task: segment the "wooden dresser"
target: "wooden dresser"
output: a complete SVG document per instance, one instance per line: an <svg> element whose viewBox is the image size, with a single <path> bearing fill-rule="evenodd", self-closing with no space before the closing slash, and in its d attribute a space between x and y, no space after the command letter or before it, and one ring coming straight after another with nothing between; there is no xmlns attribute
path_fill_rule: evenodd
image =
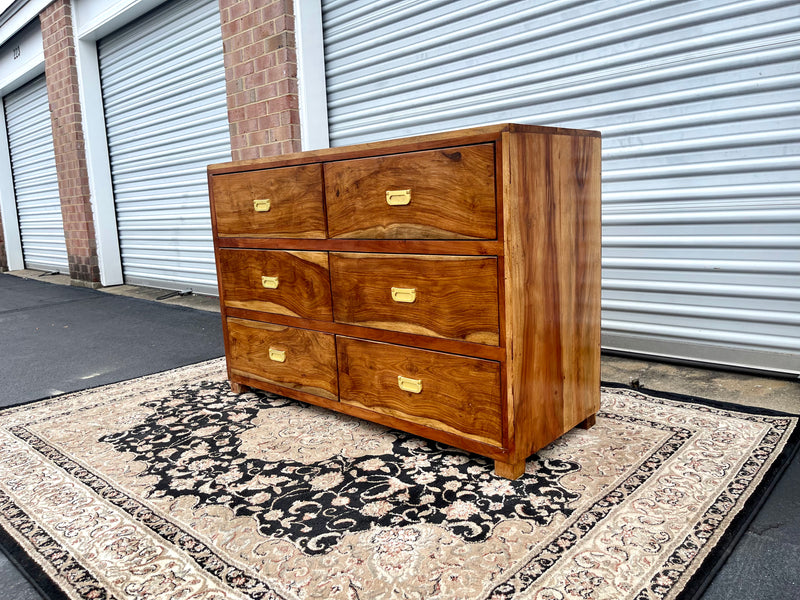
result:
<svg viewBox="0 0 800 600"><path fill-rule="evenodd" d="M576 425L591 427L599 405L600 328L600 138L597 132L506 124L405 139L209 166L208 170L215 246L228 373L233 389L258 388L404 430L495 459L496 474L515 479L523 473L526 458Z"/></svg>

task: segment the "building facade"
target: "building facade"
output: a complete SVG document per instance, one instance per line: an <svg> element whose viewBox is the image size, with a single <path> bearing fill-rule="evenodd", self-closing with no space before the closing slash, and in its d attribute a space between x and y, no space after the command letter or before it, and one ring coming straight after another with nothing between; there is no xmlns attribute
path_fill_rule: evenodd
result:
<svg viewBox="0 0 800 600"><path fill-rule="evenodd" d="M502 122L517 122L601 130L603 134L603 346L610 350L788 373L800 373L800 7L786 0L515 0L16 0L0 17L0 269L35 268L69 273L75 285L104 286L129 283L215 294L216 286L205 174L206 164Z"/></svg>

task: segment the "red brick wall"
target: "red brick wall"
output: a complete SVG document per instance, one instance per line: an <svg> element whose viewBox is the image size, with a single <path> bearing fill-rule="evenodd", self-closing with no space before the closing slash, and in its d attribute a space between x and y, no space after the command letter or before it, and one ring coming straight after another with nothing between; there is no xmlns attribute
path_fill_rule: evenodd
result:
<svg viewBox="0 0 800 600"><path fill-rule="evenodd" d="M95 233L92 213L82 125L71 11L69 0L56 0L40 13L45 61L45 72L51 115L58 182L71 279L77 284L96 285L100 282Z"/></svg>
<svg viewBox="0 0 800 600"><path fill-rule="evenodd" d="M297 64L292 0L219 0L225 64L229 119L233 160L249 159L300 151L300 128L297 86Z"/></svg>

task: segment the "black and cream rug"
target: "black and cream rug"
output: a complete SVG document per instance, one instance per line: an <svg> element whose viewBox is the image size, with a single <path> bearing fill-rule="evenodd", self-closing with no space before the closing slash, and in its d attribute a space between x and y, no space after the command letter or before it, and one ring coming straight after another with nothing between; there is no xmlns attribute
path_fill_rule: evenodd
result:
<svg viewBox="0 0 800 600"><path fill-rule="evenodd" d="M526 474L516 482L495 477L489 460L413 436L272 395L230 393L221 359L0 412L0 517L5 543L54 596L77 598L208 600L239 599L613 599L683 598L695 591L740 521L746 517L795 444L797 417L736 411L724 406L652 396L625 388L604 388L601 412L593 429L572 431L528 460Z"/></svg>

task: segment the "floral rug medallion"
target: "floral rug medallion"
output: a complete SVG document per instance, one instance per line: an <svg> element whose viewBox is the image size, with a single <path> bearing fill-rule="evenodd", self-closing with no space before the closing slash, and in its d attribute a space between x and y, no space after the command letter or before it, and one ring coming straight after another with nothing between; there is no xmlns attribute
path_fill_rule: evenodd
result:
<svg viewBox="0 0 800 600"><path fill-rule="evenodd" d="M66 598L209 599L568 599L677 598L695 583L731 524L742 517L769 475L785 458L798 418L752 413L658 397L622 388L604 388L598 423L591 430L573 430L528 460L525 476L513 482L492 475L492 461L397 431L273 395L230 393L221 359L160 374L0 412L0 520L8 543Z"/></svg>

